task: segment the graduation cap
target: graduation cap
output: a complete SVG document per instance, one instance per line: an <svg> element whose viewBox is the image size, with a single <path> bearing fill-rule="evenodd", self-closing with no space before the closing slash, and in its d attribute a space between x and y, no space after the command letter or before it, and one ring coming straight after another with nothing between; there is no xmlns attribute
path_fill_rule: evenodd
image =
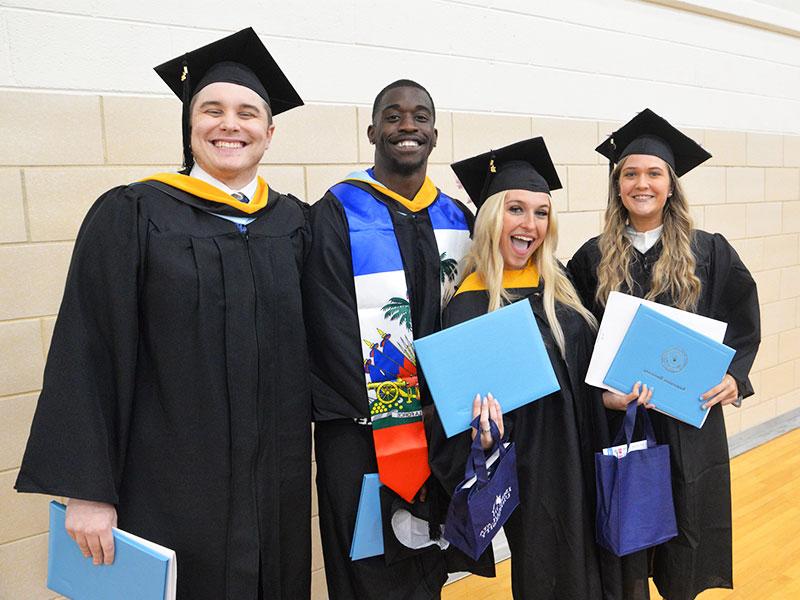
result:
<svg viewBox="0 0 800 600"><path fill-rule="evenodd" d="M189 106L193 97L202 89L211 83L222 82L233 83L251 89L269 105L273 115L304 105L303 101L252 28L246 28L234 34L170 60L153 69L183 102L183 130L184 166L189 169L193 163L190 144L189 125Z"/></svg>
<svg viewBox="0 0 800 600"><path fill-rule="evenodd" d="M609 159L611 169L625 157L634 154L652 155L662 159L672 167L678 177L682 176L710 158L711 154L690 138L674 127L667 121L649 109L645 109L612 134L596 148L597 152Z"/></svg>
<svg viewBox="0 0 800 600"><path fill-rule="evenodd" d="M501 191L516 189L548 193L562 186L542 136L525 140L451 164L453 170L475 205L480 208L488 197Z"/></svg>

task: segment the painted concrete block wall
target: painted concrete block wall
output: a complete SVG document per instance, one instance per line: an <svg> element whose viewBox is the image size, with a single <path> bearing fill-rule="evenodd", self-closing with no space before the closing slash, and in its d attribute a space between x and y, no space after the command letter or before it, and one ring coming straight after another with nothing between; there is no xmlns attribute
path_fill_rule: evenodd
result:
<svg viewBox="0 0 800 600"><path fill-rule="evenodd" d="M77 96L64 94L0 91L0 114L22 119L26 107L35 107L40 118L24 133L18 129L0 151L0 191L0 375L0 598L51 598L44 586L48 498L17 494L12 491L41 382L42 372L75 235L86 210L104 190L158 171L176 169L180 148L178 100L126 96ZM726 234L758 280L764 340L752 376L757 392L741 409L724 409L730 436L800 407L800 137L687 128L686 132L705 144L716 157L684 178L697 227ZM448 194L465 197L449 167L450 161L532 135L545 135L565 188L554 193L553 202L560 214L559 256L566 260L587 239L600 231L606 192L607 164L591 149L620 123L612 122L444 111L438 113L439 142L431 160L429 175ZM371 165L373 148L365 141L370 109L362 106L312 105L276 118L277 132L260 172L273 186L314 202L329 186L355 168ZM313 561L315 598L324 598L325 589L315 503ZM52 123L62 137L70 136L64 121L86 124L78 149L49 134L45 123ZM61 148L40 155L33 140L51 139Z"/></svg>
<svg viewBox="0 0 800 600"><path fill-rule="evenodd" d="M671 0L571 0L560 2L533 2L525 0L407 0L400 5L386 0L279 2L241 0L230 10L211 0L193 2L190 12L179 1L145 0L135 3L82 0L4 0L0 6L0 88L163 95L163 85L149 67L250 24L257 30L306 100L318 104L367 105L381 86L399 77L411 77L428 86L443 110L549 116L597 120L623 120L646 105L684 126L742 131L800 134L800 9L786 6L772 8L773 30L667 6ZM753 14L768 11L763 2L741 0L737 3L704 0L671 4L749 6L733 10Z"/></svg>
<svg viewBox="0 0 800 600"><path fill-rule="evenodd" d="M52 598L45 587L46 499L11 492L30 424L74 238L85 211L102 191L160 170L174 170L180 160L179 106L149 67L252 24L311 106L277 117L278 132L261 171L272 185L314 202L327 187L354 168L370 164L372 151L365 134L375 91L393 79L410 76L428 87L437 101L439 140L428 173L445 192L464 198L448 166L451 161L531 135L545 135L565 188L553 194L561 225L559 255L565 259L602 225L607 169L593 147L645 105L665 115L710 149L715 158L685 178L696 226L726 234L759 281L764 339L752 377L758 393L739 410L725 408L726 422L731 435L800 407L800 30L787 18L788 34L665 6L671 0L567 0L557 3L516 0L409 0L401 6L385 0L310 1L302 3L242 0L230 11L209 0L195 2L189 15L181 2L142 0L138 3L40 0L0 1L0 199L0 598ZM316 523L313 558L315 599L326 595ZM739 0L753 9L758 1Z"/></svg>

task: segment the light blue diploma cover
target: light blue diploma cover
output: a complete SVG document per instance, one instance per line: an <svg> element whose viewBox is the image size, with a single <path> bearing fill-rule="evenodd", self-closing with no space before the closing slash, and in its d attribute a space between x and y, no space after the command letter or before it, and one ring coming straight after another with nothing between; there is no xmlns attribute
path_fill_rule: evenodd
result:
<svg viewBox="0 0 800 600"><path fill-rule="evenodd" d="M499 401L504 414L560 389L529 302L524 299L510 305L414 341L416 353L445 431L448 437L469 429L472 418L472 405L475 395L491 393Z"/></svg>
<svg viewBox="0 0 800 600"><path fill-rule="evenodd" d="M709 409L703 409L701 395L721 382L735 353L733 349L709 338L641 304L638 309L604 379L604 383L622 391L631 390L638 380L654 389L651 401L659 411L699 428L703 425Z"/></svg>
<svg viewBox="0 0 800 600"><path fill-rule="evenodd" d="M163 600L167 591L169 559L128 536L125 532L114 530L115 557L112 565L93 565L92 559L84 557L73 539L69 537L65 527L65 506L53 500L50 504L50 525L47 588L74 600L107 600L117 598L129 600Z"/></svg>
<svg viewBox="0 0 800 600"><path fill-rule="evenodd" d="M381 484L377 473L364 474L350 554L351 561L380 555L384 553L383 533L381 516L380 493Z"/></svg>

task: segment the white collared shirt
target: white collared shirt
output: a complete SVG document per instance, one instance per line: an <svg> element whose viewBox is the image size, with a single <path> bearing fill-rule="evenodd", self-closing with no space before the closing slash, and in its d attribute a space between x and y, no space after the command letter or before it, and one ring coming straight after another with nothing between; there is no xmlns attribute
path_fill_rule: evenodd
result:
<svg viewBox="0 0 800 600"><path fill-rule="evenodd" d="M630 240L632 245L640 252L644 254L657 243L661 236L663 228L663 225L649 231L643 232L638 232L632 227L628 225L625 230L626 237Z"/></svg>
<svg viewBox="0 0 800 600"><path fill-rule="evenodd" d="M204 171L200 166L195 163L190 172L190 176L205 182L217 188L226 193L235 197L234 194L244 194L251 202L256 192L258 183L256 176L252 181L242 188L238 190L234 190ZM223 214L212 213L214 215L238 224L247 225L256 219L252 217L246 217L222 215Z"/></svg>

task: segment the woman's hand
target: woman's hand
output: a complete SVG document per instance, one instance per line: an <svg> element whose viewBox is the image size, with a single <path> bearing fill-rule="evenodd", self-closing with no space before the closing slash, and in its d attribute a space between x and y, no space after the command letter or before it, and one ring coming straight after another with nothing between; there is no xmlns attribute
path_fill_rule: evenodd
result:
<svg viewBox="0 0 800 600"><path fill-rule="evenodd" d="M481 399L480 393L476 395L473 401L473 419L480 415L479 427L480 429L481 445L484 450L490 449L494 444L489 424L490 419L495 422L499 430L501 440L504 433L504 429L502 411L499 403L490 393ZM472 440L477 434L476 428L472 428Z"/></svg>
<svg viewBox="0 0 800 600"><path fill-rule="evenodd" d="M727 405L735 402L738 398L738 386L734 378L730 374L726 373L721 382L700 396L701 400L706 401L702 406L703 409L709 408L715 404Z"/></svg>
<svg viewBox="0 0 800 600"><path fill-rule="evenodd" d="M646 384L642 386L641 382L636 382L631 393L626 395L617 394L607 390L603 392L603 403L606 408L625 411L630 401L637 400L638 404L643 405L648 409L654 408L656 406L650 403L652 395L653 388L648 388Z"/></svg>

